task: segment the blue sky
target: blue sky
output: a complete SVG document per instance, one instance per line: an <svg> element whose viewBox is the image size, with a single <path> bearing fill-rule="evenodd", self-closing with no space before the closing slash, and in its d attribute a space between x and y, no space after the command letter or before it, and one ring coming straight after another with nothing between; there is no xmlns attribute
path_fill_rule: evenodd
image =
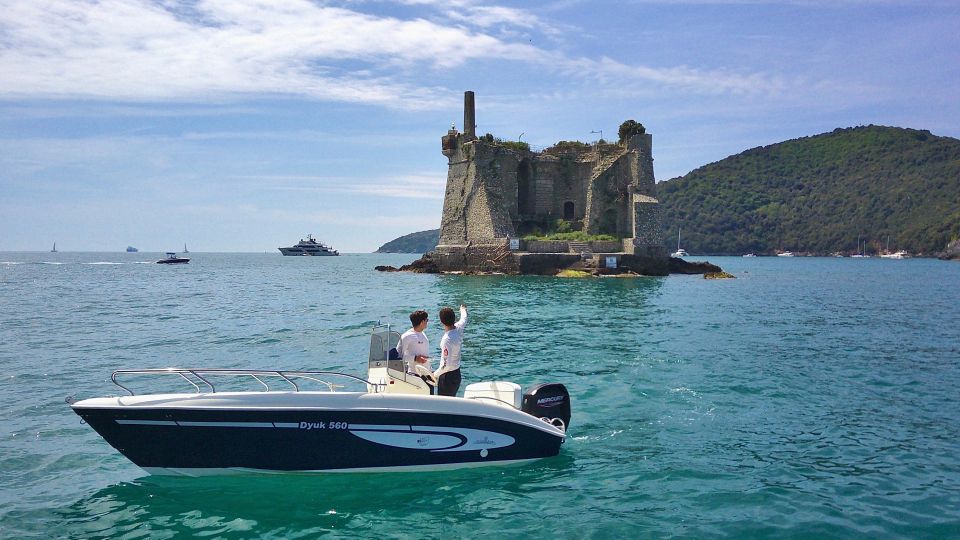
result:
<svg viewBox="0 0 960 540"><path fill-rule="evenodd" d="M187 243L192 251L273 251L311 233L345 252L368 252L401 234L439 227L446 170L439 140L451 123L462 124L462 91L476 91L478 131L543 147L559 140L613 139L622 120L636 119L653 134L656 177L662 181L753 147L857 125L874 124L927 129L938 135L960 137L960 2L895 0L672 0L487 2L483 0L316 1L170 0L4 2L0 14L0 251L44 250L55 241L65 251L119 251L131 244L145 251L166 251Z"/></svg>

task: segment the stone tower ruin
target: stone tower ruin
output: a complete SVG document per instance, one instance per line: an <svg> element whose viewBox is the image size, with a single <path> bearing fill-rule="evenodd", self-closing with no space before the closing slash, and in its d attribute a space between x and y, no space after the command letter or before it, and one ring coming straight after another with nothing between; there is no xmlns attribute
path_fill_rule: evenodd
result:
<svg viewBox="0 0 960 540"><path fill-rule="evenodd" d="M617 144L560 143L536 153L523 144L500 141L489 135L476 136L474 92L465 92L463 134L452 127L442 139L442 152L448 159L448 172L439 243L433 255L441 271L498 271L510 273L548 273L558 268L609 265L613 256L618 264L646 274L666 275L668 255L663 242L653 168L652 137L641 128ZM593 236L606 235L614 240L582 242L570 242L523 239L532 233L548 232L559 226Z"/></svg>

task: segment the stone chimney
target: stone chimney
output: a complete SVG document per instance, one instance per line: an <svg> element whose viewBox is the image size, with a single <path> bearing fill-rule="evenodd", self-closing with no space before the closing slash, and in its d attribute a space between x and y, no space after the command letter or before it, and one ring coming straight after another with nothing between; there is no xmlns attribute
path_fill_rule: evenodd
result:
<svg viewBox="0 0 960 540"><path fill-rule="evenodd" d="M464 140L468 141L476 139L475 106L475 97L473 91L466 91L464 94L464 121L463 125L464 135Z"/></svg>

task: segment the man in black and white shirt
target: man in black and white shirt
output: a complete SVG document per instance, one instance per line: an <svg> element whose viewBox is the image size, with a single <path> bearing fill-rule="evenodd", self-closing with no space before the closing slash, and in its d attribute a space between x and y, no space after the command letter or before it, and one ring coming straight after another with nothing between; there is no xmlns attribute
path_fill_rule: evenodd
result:
<svg viewBox="0 0 960 540"><path fill-rule="evenodd" d="M409 315L412 328L403 333L397 346L397 351L406 364L406 372L420 376L416 369L417 364L424 366L427 370L431 370L429 362L429 343L424 331L428 323L428 314L422 310L416 310Z"/></svg>
<svg viewBox="0 0 960 540"><path fill-rule="evenodd" d="M438 381L438 395L456 397L461 381L460 364L463 340L463 331L467 321L467 306L460 304L460 320L456 321L453 310L448 307L442 308L439 313L440 319L445 328L445 332L441 340L441 360L439 369L433 374Z"/></svg>

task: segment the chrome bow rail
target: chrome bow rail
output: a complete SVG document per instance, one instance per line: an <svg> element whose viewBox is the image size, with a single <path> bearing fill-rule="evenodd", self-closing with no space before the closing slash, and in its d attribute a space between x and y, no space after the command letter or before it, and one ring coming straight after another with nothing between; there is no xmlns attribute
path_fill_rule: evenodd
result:
<svg viewBox="0 0 960 540"><path fill-rule="evenodd" d="M307 380L326 385L331 392L335 392L337 388L343 388L343 386L319 378L319 376L332 376L341 377L365 384L375 392L380 391L385 385L381 383L376 383L351 375L337 372L325 371L250 370L244 369L197 369L175 368L115 370L110 379L117 386L127 391L132 396L136 394L117 380L119 375L156 375L169 374L178 375L193 386L197 393L201 393L201 385L206 386L213 394L217 391L215 386L207 377L214 376L247 376L251 377L261 384L266 391L271 391L270 385L263 379L276 378L281 379L293 387L293 390L299 392L300 388L296 380Z"/></svg>

